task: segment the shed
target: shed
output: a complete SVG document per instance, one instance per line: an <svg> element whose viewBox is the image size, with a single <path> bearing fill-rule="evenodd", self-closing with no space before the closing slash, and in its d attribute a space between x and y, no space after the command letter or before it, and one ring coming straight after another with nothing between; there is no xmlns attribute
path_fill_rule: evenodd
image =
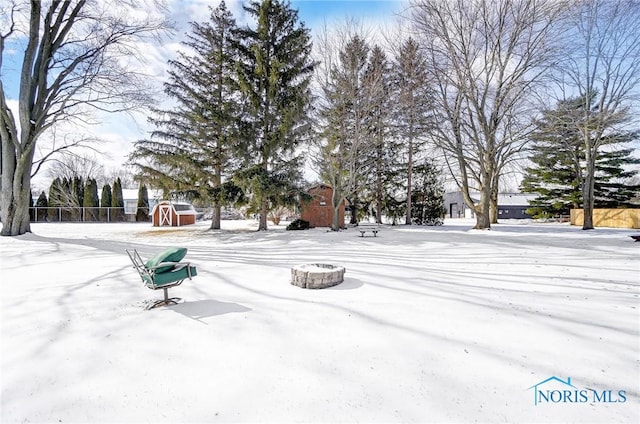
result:
<svg viewBox="0 0 640 424"><path fill-rule="evenodd" d="M313 200L302 207L301 215L301 219L309 222L311 227L331 227L333 219L333 208L332 203L333 189L330 185L320 184L310 188L307 192L313 196ZM339 210L339 222L344 225L345 204L344 199Z"/></svg>
<svg viewBox="0 0 640 424"><path fill-rule="evenodd" d="M197 213L192 204L184 202L161 201L152 209L152 220L153 226L180 226L194 224L196 221Z"/></svg>
<svg viewBox="0 0 640 424"><path fill-rule="evenodd" d="M498 196L498 219L528 219L533 218L525 212L530 206L530 202L538 197L538 194L526 193L500 193Z"/></svg>
<svg viewBox="0 0 640 424"><path fill-rule="evenodd" d="M497 198L498 206L498 219L521 219L532 218L525 212L529 207L530 202L539 196L533 193L499 193ZM474 212L466 205L461 191L452 192L446 193L444 197L445 207L447 211L446 218L475 218ZM470 195L474 203L478 203L480 199L480 193L473 191Z"/></svg>

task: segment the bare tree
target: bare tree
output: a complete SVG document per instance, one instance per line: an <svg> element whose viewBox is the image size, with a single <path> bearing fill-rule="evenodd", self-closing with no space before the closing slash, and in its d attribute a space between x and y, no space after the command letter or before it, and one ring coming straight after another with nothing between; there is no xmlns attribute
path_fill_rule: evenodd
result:
<svg viewBox="0 0 640 424"><path fill-rule="evenodd" d="M70 154L66 154L52 160L45 174L53 180L58 177L71 179L78 176L85 180L102 178L104 174L104 168L96 157L81 153L74 153Z"/></svg>
<svg viewBox="0 0 640 424"><path fill-rule="evenodd" d="M14 0L4 8L1 18L5 21L0 30L0 71L2 68L8 42L20 45L14 40L26 32L26 39L19 78L19 89L17 117L9 107L5 85L9 84L9 73L0 72L0 137L1 143L0 217L2 221L1 235L18 235L30 231L28 210L31 177L37 143L43 134L63 121L74 120L86 120L91 111L113 112L129 110L145 105L149 100L150 89L147 76L133 70L132 63L142 58L137 42L149 40L169 28L166 19L151 12L165 9L159 1L148 2L132 0L52 0L46 3L39 0L22 1ZM27 17L26 23L19 20L23 16Z"/></svg>
<svg viewBox="0 0 640 424"><path fill-rule="evenodd" d="M434 105L439 117L434 135L438 144L453 161L450 165L456 176L456 181L463 194L466 205L476 213L476 229L488 229L491 224L491 197L497 198L497 188L502 168L519 149L521 128L514 126L518 113L548 68L550 58L556 51L551 44L555 21L562 3L544 0L416 0L411 3L410 18L426 54L430 74L435 86ZM480 201L475 204L470 192L474 188L480 191Z"/></svg>
<svg viewBox="0 0 640 424"><path fill-rule="evenodd" d="M569 16L570 27L564 48L566 60L561 61L558 68L558 79L571 98L576 92L585 103L580 107L583 115L573 123L581 135L583 141L586 159L583 187L584 230L593 229L594 190L596 166L602 145L607 144L608 134L616 131L618 126L626 121L631 110L632 104L638 100L640 81L640 32L637 27L640 20L640 3L635 0L577 0Z"/></svg>

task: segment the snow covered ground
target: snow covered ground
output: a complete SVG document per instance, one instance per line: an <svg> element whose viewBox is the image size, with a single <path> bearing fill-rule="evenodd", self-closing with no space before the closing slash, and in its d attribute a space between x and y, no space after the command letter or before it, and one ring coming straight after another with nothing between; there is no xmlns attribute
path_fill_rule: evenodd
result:
<svg viewBox="0 0 640 424"><path fill-rule="evenodd" d="M636 423L640 421L640 244L627 237L639 231L602 228L587 232L564 224L499 224L490 231L471 231L472 221L454 220L441 227L386 227L375 237L361 238L355 229L334 233L319 229L287 232L282 226L258 233L253 221L223 221L223 231L208 231L208 222L178 229L158 229L146 224L33 224L33 234L0 239L1 269L1 423L140 422L569 422ZM169 292L184 299L181 304L147 311L143 306L163 294L143 287L124 250L135 247L145 259L167 246L189 247L186 259L198 266L198 276ZM290 268L295 265L316 262L345 266L345 282L329 289L308 290L290 285Z"/></svg>

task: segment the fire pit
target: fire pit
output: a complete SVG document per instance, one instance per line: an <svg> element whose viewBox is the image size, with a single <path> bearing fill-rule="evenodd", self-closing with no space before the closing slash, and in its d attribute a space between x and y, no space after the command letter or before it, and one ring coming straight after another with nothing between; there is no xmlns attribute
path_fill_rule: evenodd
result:
<svg viewBox="0 0 640 424"><path fill-rule="evenodd" d="M344 267L329 264L315 263L294 266L291 271L291 284L300 287L310 289L320 289L334 286L343 282L343 279L345 271Z"/></svg>

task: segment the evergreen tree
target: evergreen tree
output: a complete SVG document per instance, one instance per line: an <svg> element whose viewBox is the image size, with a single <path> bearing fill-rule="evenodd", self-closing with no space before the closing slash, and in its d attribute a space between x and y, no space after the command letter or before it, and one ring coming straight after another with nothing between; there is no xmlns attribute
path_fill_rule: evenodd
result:
<svg viewBox="0 0 640 424"><path fill-rule="evenodd" d="M390 122L392 105L390 99L390 71L388 62L382 49L376 45L371 52L365 75L365 81L366 95L370 100L371 107L366 120L367 127L366 132L371 144L371 158L363 158L368 164L369 176L373 190L373 197L372 201L375 206L375 218L377 223L382 223L383 208L389 187L389 173L391 161L395 152L394 146L390 144Z"/></svg>
<svg viewBox="0 0 640 424"><path fill-rule="evenodd" d="M212 9L209 22L191 24L191 31L183 45L189 53L179 52L177 60L170 61L169 79L164 88L165 93L176 102L177 106L171 110L155 110L156 118L150 120L157 129L151 134L151 140L137 141L130 159L140 171L139 179L166 192L193 199L213 202L213 215L211 228L220 229L220 208L229 199L228 192L229 184L224 185L223 180L228 177L235 166L235 152L236 126L238 111L238 94L236 84L233 78L236 60L235 21L223 1L216 9Z"/></svg>
<svg viewBox="0 0 640 424"><path fill-rule="evenodd" d="M346 198L351 215L350 223L355 225L366 206L362 200L362 188L366 186L367 161L363 159L369 157L368 150L371 144L367 143L366 120L371 108L371 103L365 93L365 77L370 49L364 38L356 34L345 40L339 40L341 46L337 54L337 61L332 59L331 52L327 52L324 63L326 78L320 82L323 96L323 103L319 108L319 132L323 140L320 147L320 157L317 163L322 179L334 188L333 204L334 210L333 230L338 230L342 225L338 220L340 203Z"/></svg>
<svg viewBox="0 0 640 424"><path fill-rule="evenodd" d="M60 190L60 195L61 217L63 222L67 222L72 220L72 203L73 199L72 192L72 181L66 177L62 179Z"/></svg>
<svg viewBox="0 0 640 424"><path fill-rule="evenodd" d="M254 1L244 8L248 15L256 20L256 28L248 26L238 31L239 45L238 79L239 87L244 103L242 151L246 152L243 172L237 173L234 178L241 187L251 192L251 208L259 214L259 230L267 230L267 216L270 209L284 204L275 202L285 202L297 198L300 188L302 158L298 148L308 132L309 127L308 110L311 98L309 86L314 67L311 57L311 38L309 30L298 19L297 11L293 10L288 2L277 0L265 0L260 2Z"/></svg>
<svg viewBox="0 0 640 424"><path fill-rule="evenodd" d="M113 222L120 222L125 220L124 206L124 202L122 189L121 182L120 178L117 178L113 185L111 207L111 216Z"/></svg>
<svg viewBox="0 0 640 424"><path fill-rule="evenodd" d="M149 222L149 206L148 191L146 185L141 185L138 191L138 195L136 215L136 221L141 222Z"/></svg>
<svg viewBox="0 0 640 424"><path fill-rule="evenodd" d="M98 212L99 200L98 196L97 183L95 179L88 178L85 185L84 192L83 200L84 216L85 221L93 222L98 220Z"/></svg>
<svg viewBox="0 0 640 424"><path fill-rule="evenodd" d="M48 216L48 220L54 222L59 221L61 212L59 208L63 205L62 200L62 182L59 178L55 178L50 185L49 189Z"/></svg>
<svg viewBox="0 0 640 424"><path fill-rule="evenodd" d="M416 155L424 145L424 136L428 131L433 119L430 112L431 106L429 85L427 83L427 66L419 45L413 38L409 38L401 43L394 57L392 77L393 81L394 122L399 145L398 150L403 153L394 156L399 159L396 163L397 176L404 178L406 191L405 224L412 224L411 209L412 196L410 194L413 190L413 171Z"/></svg>
<svg viewBox="0 0 640 424"><path fill-rule="evenodd" d="M35 219L35 214L33 196L33 192L31 189L29 192L29 218L32 223Z"/></svg>
<svg viewBox="0 0 640 424"><path fill-rule="evenodd" d="M109 209L111 207L112 199L112 192L110 184L105 184L102 189L100 201L100 210L99 217L101 222L107 222L111 220L111 215Z"/></svg>
<svg viewBox="0 0 640 424"><path fill-rule="evenodd" d="M427 160L423 163L415 167L415 184L412 191L412 215L413 223L419 225L442 225L444 216L446 212L444 205L444 188L441 173L431 160Z"/></svg>
<svg viewBox="0 0 640 424"><path fill-rule="evenodd" d="M42 191L39 196L37 200L35 205L37 209L36 211L37 213L36 215L37 221L42 221L46 220L47 216L47 214L48 202L47 197L44 191Z"/></svg>
<svg viewBox="0 0 640 424"><path fill-rule="evenodd" d="M70 185L68 205L70 207L71 219L73 221L82 221L82 208L84 201L84 185L83 178L77 175L73 175L75 176L70 180Z"/></svg>
<svg viewBox="0 0 640 424"><path fill-rule="evenodd" d="M583 140L575 121L585 114L582 110L585 103L580 97L559 102L555 109L545 111L541 119L536 122L536 129L531 136L532 144L530 160L533 166L527 168L522 183L522 190L526 192L538 193L539 197L531 202L527 213L537 218L545 218L560 215L568 215L571 209L577 209L583 207L583 199L585 175L585 153ZM628 165L640 163L638 159L632 157L633 150L620 147L639 139L640 133L628 131L612 131L601 138L602 148L595 162L594 203L595 207L610 208L631 206L631 201L640 190L640 187L629 182L636 172L627 169Z"/></svg>

